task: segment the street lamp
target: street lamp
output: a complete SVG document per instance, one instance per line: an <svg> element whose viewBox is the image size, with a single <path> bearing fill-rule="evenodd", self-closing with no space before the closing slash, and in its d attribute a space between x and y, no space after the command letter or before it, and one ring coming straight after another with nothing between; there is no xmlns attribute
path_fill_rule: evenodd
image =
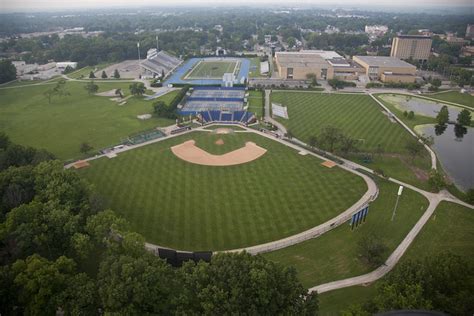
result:
<svg viewBox="0 0 474 316"><path fill-rule="evenodd" d="M400 185L398 190L396 203L394 208L392 216L391 221L393 221L396 214L396 210L399 202L399 199L402 193L404 187Z"/></svg>

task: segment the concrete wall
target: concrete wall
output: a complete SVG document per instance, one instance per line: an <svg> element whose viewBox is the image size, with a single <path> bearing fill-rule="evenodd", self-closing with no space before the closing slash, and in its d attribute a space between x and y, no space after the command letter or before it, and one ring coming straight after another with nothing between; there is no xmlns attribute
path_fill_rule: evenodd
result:
<svg viewBox="0 0 474 316"><path fill-rule="evenodd" d="M413 75L403 74L392 74L390 75L382 74L380 78L382 82L391 82L410 83L414 83L416 79L417 78Z"/></svg>

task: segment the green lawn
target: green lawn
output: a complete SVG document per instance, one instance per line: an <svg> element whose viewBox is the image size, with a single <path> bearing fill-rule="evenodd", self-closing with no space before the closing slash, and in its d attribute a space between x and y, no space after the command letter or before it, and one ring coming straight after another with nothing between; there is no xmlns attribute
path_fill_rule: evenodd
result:
<svg viewBox="0 0 474 316"><path fill-rule="evenodd" d="M274 141L252 133L238 133L222 135L205 132L195 132L123 153L114 159L102 158L92 162L92 166L79 172L94 185L111 208L131 222L132 229L144 235L149 242L178 249L197 250L222 250L254 245L280 239L306 230L332 218L346 209L360 198L367 188L363 179L338 168L330 169L320 166L321 161L311 156L302 156L292 149ZM252 141L269 150L260 158L247 164L225 167L215 167L192 164L179 159L171 152L170 147L193 138L198 146L214 154L221 154L242 147L246 141ZM222 138L226 144L218 146L214 143Z"/></svg>
<svg viewBox="0 0 474 316"><path fill-rule="evenodd" d="M263 91L249 91L249 95L248 99L249 105L248 111L255 113L257 117L263 117L264 115L263 102L264 95L263 97Z"/></svg>
<svg viewBox="0 0 474 316"><path fill-rule="evenodd" d="M313 135L318 136L322 128L326 126L335 126L351 137L359 140L359 150L363 152L376 153L378 145L383 151L381 155L374 155L373 162L366 163L356 156L351 154L350 158L373 169L380 168L388 175L407 182L427 189L426 179L431 166L429 154L426 150L412 162L405 147L409 141L413 141L413 137L397 123L393 123L382 113L381 108L370 96L354 94L334 94L311 92L300 92L280 91L272 93L272 101L288 107L289 120L283 119L277 119L283 124L298 138L306 142Z"/></svg>
<svg viewBox="0 0 474 316"><path fill-rule="evenodd" d="M68 82L66 86L71 95L63 97L54 97L50 105L43 93L53 86L44 85L10 89L0 89L0 130L8 134L14 142L34 147L47 149L61 159L68 159L75 158L80 156L79 148L81 143L87 142L97 149L115 144L130 134L135 132L159 126L173 125L174 120L160 119L153 118L143 121L136 118L138 114L152 113L152 101L145 101L141 98L135 97L128 99L126 105L120 106L107 97L89 96L84 88L85 83L75 82ZM99 92L118 88L122 88L125 94L129 94L128 89L129 84L117 82L118 83L98 83L100 88ZM165 102L169 102L177 93L177 90L162 97Z"/></svg>
<svg viewBox="0 0 474 316"><path fill-rule="evenodd" d="M225 60L219 61L217 60L213 61L207 60L203 60L196 65L189 73L185 75L185 79L215 78L221 79L225 73L234 73L235 68L239 61L231 60Z"/></svg>
<svg viewBox="0 0 474 316"><path fill-rule="evenodd" d="M433 215L402 258L400 263L410 259L414 260L433 255L442 252L448 251L464 257L470 261L474 255L474 231L471 226L474 221L474 212L470 209L453 203L445 202L441 202ZM381 281L378 281L366 287L360 286L356 286L324 293L320 295L320 309L321 315L334 315L346 309L351 305L361 303L371 298L376 292L376 286Z"/></svg>
<svg viewBox="0 0 474 316"><path fill-rule="evenodd" d="M398 185L382 180L379 184L380 192L378 198L371 204L366 222L352 231L349 225L342 225L319 237L299 244L263 255L269 259L290 266L294 266L298 273L298 277L305 286L310 287L327 282L359 275L370 272L371 268L358 259L358 241L369 234L374 233L387 247L385 253L386 259L400 243L427 208L428 202L423 196L413 191L405 189L399 203L395 220L391 221L392 212L395 202Z"/></svg>
<svg viewBox="0 0 474 316"><path fill-rule="evenodd" d="M436 93L438 94L427 95L428 97L440 100L445 101L451 102L467 106L474 110L474 96L471 95L466 93L462 93L455 91L448 91L450 92Z"/></svg>

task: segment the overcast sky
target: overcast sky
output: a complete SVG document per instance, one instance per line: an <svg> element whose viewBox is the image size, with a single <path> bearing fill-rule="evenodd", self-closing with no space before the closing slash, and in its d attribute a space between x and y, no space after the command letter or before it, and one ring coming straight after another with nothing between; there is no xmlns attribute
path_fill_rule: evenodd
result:
<svg viewBox="0 0 474 316"><path fill-rule="evenodd" d="M369 5L379 6L383 5L404 6L421 6L425 5L434 6L472 6L474 15L474 9L473 0L408 0L401 0L397 1L389 0L298 0L217 0L208 0L204 1L196 0L0 0L0 11L23 11L40 10L42 11L73 8L123 7L156 6L195 5L248 5L263 4L294 5L299 4L322 5L348 5L354 7L360 5L371 6Z"/></svg>

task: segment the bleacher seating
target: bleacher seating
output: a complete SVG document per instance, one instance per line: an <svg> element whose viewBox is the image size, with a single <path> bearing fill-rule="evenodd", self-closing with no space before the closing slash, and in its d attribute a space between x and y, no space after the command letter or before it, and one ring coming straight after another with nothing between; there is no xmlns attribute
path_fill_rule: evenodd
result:
<svg viewBox="0 0 474 316"><path fill-rule="evenodd" d="M183 61L163 51L158 51L160 52L156 52L146 57L148 58L141 62L141 67L153 73L157 74L161 74L163 70L166 74L172 70L180 64Z"/></svg>
<svg viewBox="0 0 474 316"><path fill-rule="evenodd" d="M254 121L255 117L253 113L245 111L235 111L231 112L215 111L204 111L199 113L203 123L211 123L215 122L226 123L233 123L248 124Z"/></svg>

